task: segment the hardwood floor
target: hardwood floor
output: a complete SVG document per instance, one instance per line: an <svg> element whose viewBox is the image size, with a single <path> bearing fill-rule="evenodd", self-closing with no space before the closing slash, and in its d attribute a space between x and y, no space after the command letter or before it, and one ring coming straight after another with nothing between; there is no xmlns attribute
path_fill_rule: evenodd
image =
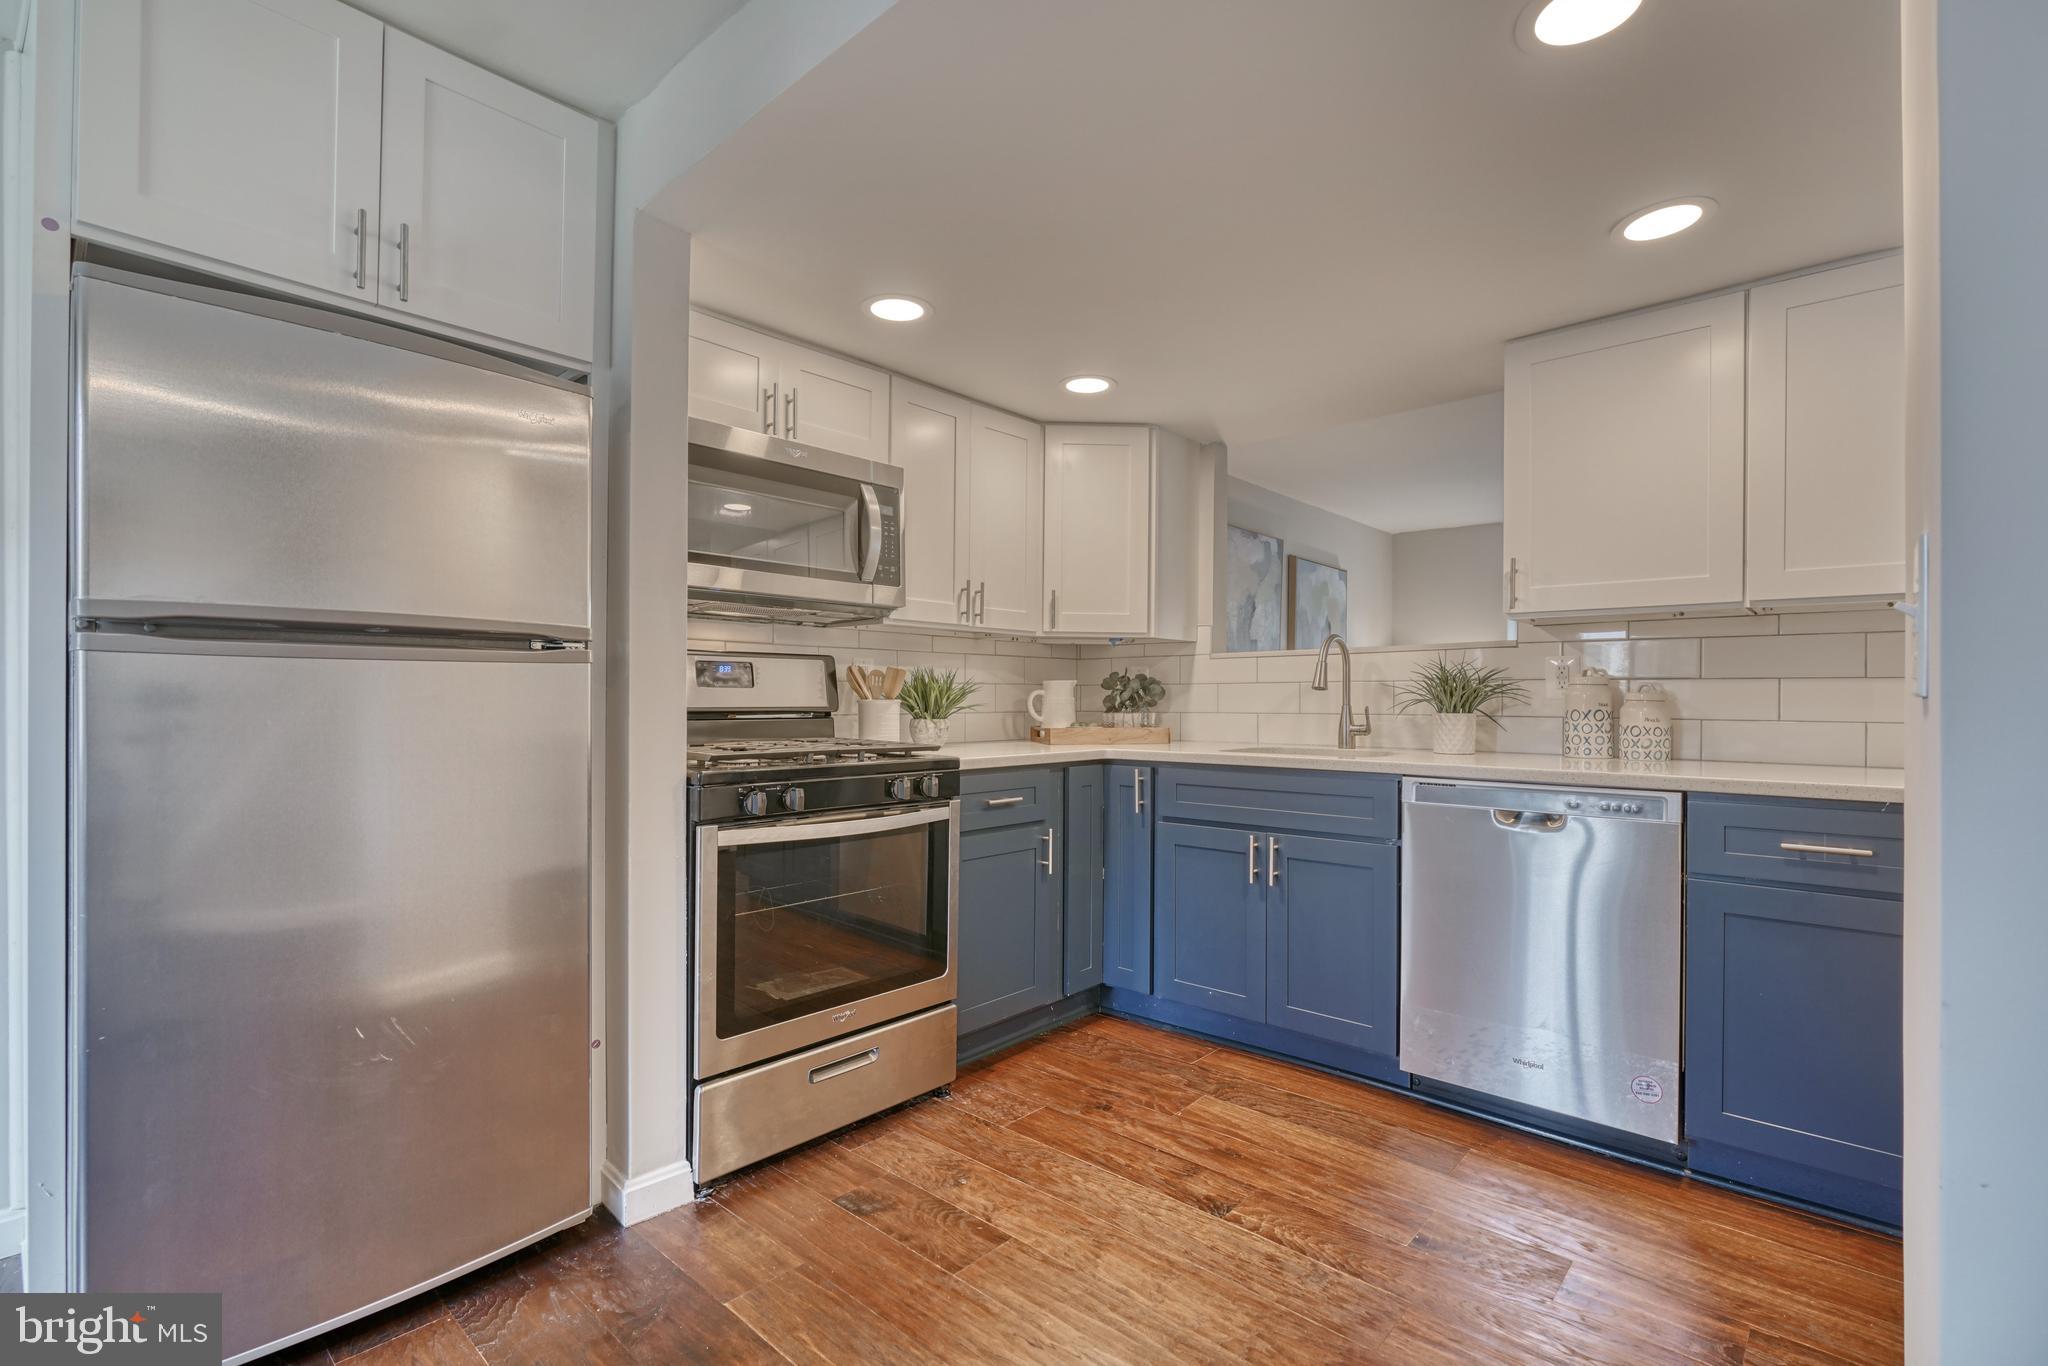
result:
<svg viewBox="0 0 2048 1366"><path fill-rule="evenodd" d="M431 1296L285 1356L369 1366L455 1362L1047 1362L1724 1363L1728 1366L1863 1366L1901 1359L1901 1262L1896 1242L1486 1125L1333 1077L1108 1017L1092 1017L965 1070L950 1096L885 1116L727 1183L707 1200L626 1230L603 1216Z"/></svg>

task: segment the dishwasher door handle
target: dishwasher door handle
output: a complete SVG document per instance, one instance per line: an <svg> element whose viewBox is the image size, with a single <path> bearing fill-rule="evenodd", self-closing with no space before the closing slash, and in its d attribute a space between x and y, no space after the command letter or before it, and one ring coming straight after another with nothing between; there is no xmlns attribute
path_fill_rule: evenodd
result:
<svg viewBox="0 0 2048 1366"><path fill-rule="evenodd" d="M1502 828L1516 830L1540 832L1554 832L1564 828L1569 819L1565 814L1495 809L1492 813L1495 824Z"/></svg>

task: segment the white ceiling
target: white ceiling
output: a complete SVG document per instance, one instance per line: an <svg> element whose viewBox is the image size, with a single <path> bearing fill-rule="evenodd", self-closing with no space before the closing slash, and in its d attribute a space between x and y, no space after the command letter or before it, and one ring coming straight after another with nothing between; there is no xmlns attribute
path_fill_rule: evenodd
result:
<svg viewBox="0 0 2048 1366"><path fill-rule="evenodd" d="M1896 5L1876 0L1651 0L1615 34L1579 48L1524 52L1512 38L1521 0L900 0L656 200L659 209L694 234L693 295L707 305L1043 419L1150 420L1233 444L1232 473L1322 504L1347 466L1334 448L1263 443L1498 389L1503 339L1900 242L1899 62ZM1609 231L1630 210L1684 194L1713 195L1721 207L1699 229L1659 244L1620 245ZM864 317L861 300L892 289L929 299L936 312L922 324L894 327ZM1089 370L1115 376L1119 388L1097 400L1064 396L1059 380Z"/></svg>
<svg viewBox="0 0 2048 1366"><path fill-rule="evenodd" d="M354 5L407 32L574 107L614 121L629 106L644 96L678 61L744 4L744 0L581 0L565 5L559 0L349 0Z"/></svg>

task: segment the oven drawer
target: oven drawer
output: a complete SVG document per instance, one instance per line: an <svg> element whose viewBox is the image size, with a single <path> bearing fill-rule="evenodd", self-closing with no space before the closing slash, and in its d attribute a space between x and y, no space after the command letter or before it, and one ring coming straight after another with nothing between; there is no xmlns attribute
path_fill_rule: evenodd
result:
<svg viewBox="0 0 2048 1366"><path fill-rule="evenodd" d="M695 1181L704 1183L952 1082L956 1074L956 1010L950 1003L697 1086L693 1096L692 1163Z"/></svg>

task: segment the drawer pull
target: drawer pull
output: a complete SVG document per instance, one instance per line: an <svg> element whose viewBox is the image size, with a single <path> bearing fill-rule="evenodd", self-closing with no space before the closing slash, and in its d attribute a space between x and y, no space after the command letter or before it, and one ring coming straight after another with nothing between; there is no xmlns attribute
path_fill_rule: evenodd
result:
<svg viewBox="0 0 2048 1366"><path fill-rule="evenodd" d="M1838 847L1798 842L1784 841L1779 845L1783 852L1843 856L1857 858L1873 858L1877 855L1875 850L1849 847Z"/></svg>
<svg viewBox="0 0 2048 1366"><path fill-rule="evenodd" d="M877 1061L879 1056L879 1047L871 1047L863 1052L842 1060L811 1069L808 1074L809 1084L818 1084L865 1067Z"/></svg>
<svg viewBox="0 0 2048 1366"><path fill-rule="evenodd" d="M985 799L984 804L986 808L1000 808L1018 806L1027 799L1021 795Z"/></svg>

